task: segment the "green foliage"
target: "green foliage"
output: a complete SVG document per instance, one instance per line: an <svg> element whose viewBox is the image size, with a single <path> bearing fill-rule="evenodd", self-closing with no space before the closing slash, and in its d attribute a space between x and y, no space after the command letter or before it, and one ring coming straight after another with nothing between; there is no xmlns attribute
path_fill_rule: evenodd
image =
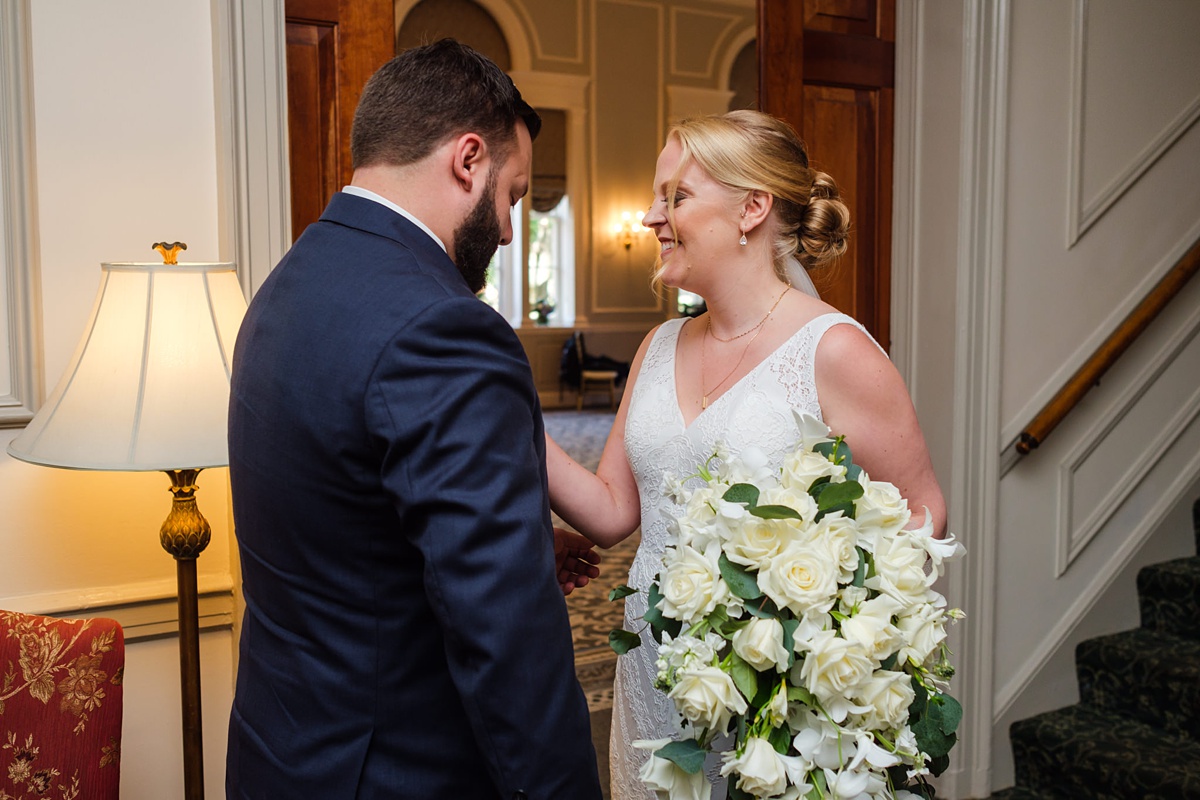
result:
<svg viewBox="0 0 1200 800"><path fill-rule="evenodd" d="M669 743L655 752L656 756L671 761L689 774L695 774L703 768L706 752L695 739L683 739Z"/></svg>
<svg viewBox="0 0 1200 800"><path fill-rule="evenodd" d="M670 633L672 637L677 637L682 626L680 621L667 618L662 613L659 607L663 597L657 583L652 583L648 593L648 608L643 618L651 627L651 631L656 641L661 644L663 631Z"/></svg>
<svg viewBox="0 0 1200 800"><path fill-rule="evenodd" d="M731 562L723 552L719 558L718 562L721 575L734 595L744 600L754 600L762 597L763 593L759 587L756 578L743 567Z"/></svg>
<svg viewBox="0 0 1200 800"><path fill-rule="evenodd" d="M817 502L818 508L818 513L816 517L818 521L826 515L841 511L847 518L854 519L856 513L854 501L862 497L864 493L862 485L854 481L846 481L838 483L825 483L818 486L814 485L810 492Z"/></svg>
<svg viewBox="0 0 1200 800"><path fill-rule="evenodd" d="M641 642L637 633L620 629L615 629L609 632L609 645L618 655L622 655L640 646Z"/></svg>
<svg viewBox="0 0 1200 800"><path fill-rule="evenodd" d="M734 652L731 655L731 664L730 675L738 689L745 698L753 698L757 695L759 690L757 670Z"/></svg>
<svg viewBox="0 0 1200 800"><path fill-rule="evenodd" d="M755 506L760 495L760 490L751 484L740 483L730 486L721 499L733 503L742 503L747 504L751 508Z"/></svg>
<svg viewBox="0 0 1200 800"><path fill-rule="evenodd" d="M610 602L622 599L640 591L627 585L622 584L613 588L608 595L608 599Z"/></svg>
<svg viewBox="0 0 1200 800"><path fill-rule="evenodd" d="M802 519L801 514L786 505L768 505L756 506L749 509L749 513L757 517L765 519L794 519L798 520Z"/></svg>

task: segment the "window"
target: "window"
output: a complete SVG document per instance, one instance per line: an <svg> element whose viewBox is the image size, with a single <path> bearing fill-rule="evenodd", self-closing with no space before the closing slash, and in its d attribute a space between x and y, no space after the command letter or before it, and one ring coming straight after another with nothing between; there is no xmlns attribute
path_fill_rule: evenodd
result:
<svg viewBox="0 0 1200 800"><path fill-rule="evenodd" d="M536 325L570 327L575 323L574 247L575 235L571 199L567 192L567 113L560 109L537 108L542 120L542 128L533 151L530 192L513 210L514 242L498 251L489 268L488 284L482 297L516 327Z"/></svg>
<svg viewBox="0 0 1200 800"><path fill-rule="evenodd" d="M498 311L515 327L526 325L572 326L574 322L574 236L572 212L568 196L563 195L554 207L544 212L527 210L524 200L511 210L514 217L514 241L498 249L489 266L486 286L480 297Z"/></svg>

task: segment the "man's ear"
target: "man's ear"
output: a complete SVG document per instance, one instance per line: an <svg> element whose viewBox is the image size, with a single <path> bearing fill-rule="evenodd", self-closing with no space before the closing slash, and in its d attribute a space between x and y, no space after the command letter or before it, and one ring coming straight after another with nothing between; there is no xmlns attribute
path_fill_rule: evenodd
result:
<svg viewBox="0 0 1200 800"><path fill-rule="evenodd" d="M452 171L454 178L465 192L470 193L474 186L476 179L483 179L483 170L489 157L487 146L483 139L476 133L466 133L461 135L455 140L452 150Z"/></svg>
<svg viewBox="0 0 1200 800"><path fill-rule="evenodd" d="M773 196L769 193L758 190L752 190L746 198L742 207L742 231L750 231L765 221L773 206Z"/></svg>

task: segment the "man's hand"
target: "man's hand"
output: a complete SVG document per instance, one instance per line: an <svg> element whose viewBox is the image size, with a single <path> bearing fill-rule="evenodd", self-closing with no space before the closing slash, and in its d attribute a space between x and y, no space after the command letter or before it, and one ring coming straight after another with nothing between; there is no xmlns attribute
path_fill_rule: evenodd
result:
<svg viewBox="0 0 1200 800"><path fill-rule="evenodd" d="M583 535L555 527L554 532L555 556L558 581L564 595L569 595L573 590L587 585L590 580L599 576L600 571L597 565L602 561L601 555L595 551L593 543Z"/></svg>

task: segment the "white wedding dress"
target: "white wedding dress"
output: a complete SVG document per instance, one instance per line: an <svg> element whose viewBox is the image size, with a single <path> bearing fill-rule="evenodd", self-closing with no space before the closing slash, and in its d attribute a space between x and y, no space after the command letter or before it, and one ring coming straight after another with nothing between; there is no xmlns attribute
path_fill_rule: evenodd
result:
<svg viewBox="0 0 1200 800"><path fill-rule="evenodd" d="M689 426L684 425L676 393L676 341L685 319L669 320L658 329L646 352L632 393L625 430L625 450L639 489L641 508L641 542L630 569L629 586L643 590L625 599L625 628L636 632L646 626L642 618L647 609L647 590L659 568L668 537L667 524L677 507L664 493L664 477L677 479L696 473L721 440L733 454L752 444L764 452L772 465L780 465L799 439L793 410L822 418L814 377L814 356L822 335L835 324L849 324L865 331L859 323L844 314L825 314L810 321L704 410ZM639 770L649 754L632 746L635 740L680 737L682 721L671 700L654 688L658 647L647 627L641 634L642 645L617 659L610 746L611 786L613 800L645 800L654 797L639 780ZM717 780L720 762L711 756L705 768L714 785L713 800L723 800L726 792L724 779Z"/></svg>

